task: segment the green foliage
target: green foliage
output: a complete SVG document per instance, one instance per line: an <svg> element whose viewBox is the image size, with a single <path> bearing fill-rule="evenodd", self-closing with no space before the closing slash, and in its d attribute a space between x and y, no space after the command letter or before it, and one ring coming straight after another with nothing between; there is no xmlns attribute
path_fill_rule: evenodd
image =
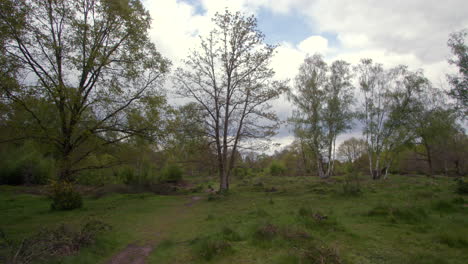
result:
<svg viewBox="0 0 468 264"><path fill-rule="evenodd" d="M345 180L342 186L342 189L343 195L348 196L357 196L362 194L360 181L359 179L361 176L361 174L352 173L345 175Z"/></svg>
<svg viewBox="0 0 468 264"><path fill-rule="evenodd" d="M468 181L467 181L460 179L459 181L458 179L457 186L457 193L460 194L467 195L468 193Z"/></svg>
<svg viewBox="0 0 468 264"><path fill-rule="evenodd" d="M461 236L457 234L445 232L445 233L438 234L436 237L436 241L442 244L444 244L451 248L468 248L468 240L464 237Z"/></svg>
<svg viewBox="0 0 468 264"><path fill-rule="evenodd" d="M193 244L193 248L195 255L207 261L212 260L215 256L225 255L233 252L231 244L226 240L220 238L212 237L202 237L204 238L199 238L192 242Z"/></svg>
<svg viewBox="0 0 468 264"><path fill-rule="evenodd" d="M177 164L173 163L171 164L167 164L161 171L161 175L159 180L163 182L167 182L176 183L182 180L183 176L183 171Z"/></svg>
<svg viewBox="0 0 468 264"><path fill-rule="evenodd" d="M266 241L270 241L276 237L279 233L279 227L270 223L266 223L268 224L261 225L257 227L253 235L253 237L255 240Z"/></svg>
<svg viewBox="0 0 468 264"><path fill-rule="evenodd" d="M343 229L337 221L336 219L321 212L312 209L308 207L301 207L298 211L298 222L302 224L307 228L312 229L323 232L323 231L327 232L342 231Z"/></svg>
<svg viewBox="0 0 468 264"><path fill-rule="evenodd" d="M269 167L269 171L270 175L275 176L282 176L285 174L287 170L283 163L279 162L275 160L273 160Z"/></svg>
<svg viewBox="0 0 468 264"><path fill-rule="evenodd" d="M399 223L416 224L422 222L428 218L427 211L420 207L411 206L409 207L404 207L398 208L383 204L381 204L376 206L368 212L368 216L382 216L394 223Z"/></svg>
<svg viewBox="0 0 468 264"><path fill-rule="evenodd" d="M158 178L157 169L148 161L143 161L137 166L131 166L127 165L120 168L117 173L119 178L122 179L123 183L134 186L149 186L157 182Z"/></svg>
<svg viewBox="0 0 468 264"><path fill-rule="evenodd" d="M223 227L221 232L222 236L225 240L233 242L240 241L242 240L242 238L238 232L228 227Z"/></svg>
<svg viewBox="0 0 468 264"><path fill-rule="evenodd" d="M54 210L71 210L81 208L83 204L82 197L80 193L74 189L73 184L68 182L62 181L52 181L49 187L49 196L52 200L51 209Z"/></svg>
<svg viewBox="0 0 468 264"><path fill-rule="evenodd" d="M453 203L451 203L448 201L443 200L439 200L433 204L433 209L440 212L444 212L447 213L455 211L456 209Z"/></svg>
<svg viewBox="0 0 468 264"><path fill-rule="evenodd" d="M467 111L468 105L468 93L467 89L468 77L468 43L464 42L468 39L468 28L460 31L452 33L447 43L452 52L453 56L449 61L449 63L457 67L458 72L459 73L447 76L452 87L450 94L452 96L458 100L464 108L465 111Z"/></svg>
<svg viewBox="0 0 468 264"><path fill-rule="evenodd" d="M234 176L241 179L246 178L253 178L256 174L253 169L249 168L235 167L232 172Z"/></svg>
<svg viewBox="0 0 468 264"><path fill-rule="evenodd" d="M48 180L55 175L55 162L51 157L46 157L39 151L37 146L31 142L27 142L19 147L15 147L15 146L3 149L0 153L0 184L9 184L13 185L30 184L46 184Z"/></svg>

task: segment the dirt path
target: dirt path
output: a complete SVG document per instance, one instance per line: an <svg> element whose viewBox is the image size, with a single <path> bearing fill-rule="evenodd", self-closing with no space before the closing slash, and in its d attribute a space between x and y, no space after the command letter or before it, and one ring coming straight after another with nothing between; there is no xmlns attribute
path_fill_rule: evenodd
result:
<svg viewBox="0 0 468 264"><path fill-rule="evenodd" d="M156 249L161 237L161 233L158 233L150 240L139 243L135 242L128 245L122 250L113 256L106 264L147 264L147 259L153 250L157 250ZM185 211L184 207L191 207L202 198L194 195L189 201L183 204L183 207L178 208L177 212L181 213Z"/></svg>
<svg viewBox="0 0 468 264"><path fill-rule="evenodd" d="M134 244L129 244L126 248L115 255L106 263L109 264L145 264L147 258L151 252L152 252L154 247L151 245L147 245L141 246Z"/></svg>

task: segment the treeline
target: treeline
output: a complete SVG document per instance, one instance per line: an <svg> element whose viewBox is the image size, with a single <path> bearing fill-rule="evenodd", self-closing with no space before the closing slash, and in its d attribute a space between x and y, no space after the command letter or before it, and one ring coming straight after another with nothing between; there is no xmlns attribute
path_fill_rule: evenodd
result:
<svg viewBox="0 0 468 264"><path fill-rule="evenodd" d="M218 176L221 190L229 189L230 175L241 177L261 174L284 175L318 175L324 178L358 169L378 180L389 173L466 174L467 139L462 123L466 112L467 62L466 31L455 33L448 40L454 56L451 62L460 72L450 77L451 95L458 104L451 102L443 91L434 87L420 71L413 72L405 66L387 69L367 58L355 67L344 61L336 61L329 66L320 55L307 56L293 84L274 80L274 72L270 65L276 46L264 43L264 36L258 29L255 17L227 11L214 17L214 28L210 35L204 36L179 69L171 70L172 65L149 39L150 17L140 1L78 1L2 0L0 16L0 184L47 184L51 179L85 184L177 182L184 176ZM281 123L270 102L285 92L296 109L289 121L293 126L296 139L292 145L271 156L254 154L265 150ZM363 125L363 139L351 139L336 147L337 136ZM168 103L175 94L191 102L177 107Z"/></svg>

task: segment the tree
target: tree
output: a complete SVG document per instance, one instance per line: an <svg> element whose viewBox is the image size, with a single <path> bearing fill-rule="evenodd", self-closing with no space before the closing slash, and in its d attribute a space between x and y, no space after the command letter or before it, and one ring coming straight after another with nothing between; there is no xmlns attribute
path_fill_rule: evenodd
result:
<svg viewBox="0 0 468 264"><path fill-rule="evenodd" d="M365 154L367 149L366 142L365 140L352 137L352 138L345 140L338 148L338 156L350 163L354 162Z"/></svg>
<svg viewBox="0 0 468 264"><path fill-rule="evenodd" d="M414 105L414 110L409 117L409 122L415 134L413 141L413 149L417 155L427 162L429 175L434 175L434 159L441 154L437 149L437 145L443 145L456 134L460 131L457 121L457 115L455 110L447 102L447 98L441 90L433 87L428 87L424 92L416 93Z"/></svg>
<svg viewBox="0 0 468 264"><path fill-rule="evenodd" d="M468 30L466 29L457 32L451 33L448 44L454 56L453 58L449 60L449 63L457 67L458 69L458 74L448 75L448 79L452 87L449 94L456 99L457 99L462 106L465 110L465 115L468 108L468 47L465 41L468 35Z"/></svg>
<svg viewBox="0 0 468 264"><path fill-rule="evenodd" d="M423 92L428 85L428 81L423 75L421 71L412 72L408 70L406 66L398 66L389 70L384 70L382 65L373 63L371 59L363 59L355 69L359 76L359 83L363 98L363 102L360 112L360 117L364 125L363 133L366 138L370 172L373 179L379 179L383 173L386 178L388 170L397 154L414 138L414 132L408 122L411 115L415 110L414 102L416 94Z"/></svg>
<svg viewBox="0 0 468 264"><path fill-rule="evenodd" d="M296 108L290 121L295 124L295 134L313 151L317 167L318 175L322 178L327 178L332 174L335 157L335 144L337 136L350 128L350 124L353 117L351 106L353 102L353 87L351 84L351 73L350 66L347 62L341 61L335 61L329 68L323 60L322 56L318 55L306 58L300 68L295 81L295 88L289 92L289 100L293 102Z"/></svg>
<svg viewBox="0 0 468 264"><path fill-rule="evenodd" d="M75 1L33 0L20 1L14 0L3 0L1 4L9 7L9 12L1 12L0 19L8 40L4 47L6 56L19 64L18 75L25 78L17 78L20 89L9 87L2 87L3 91L11 102L22 106L29 115L37 130L27 136L55 145L59 162L59 179L70 180L75 173L90 168L79 166L87 157L99 148L151 131L150 127L138 127L129 123L128 114L138 108L152 103L149 97L155 94L164 74L168 70L169 62L161 56L149 39L150 16L139 0L79 0ZM30 103L30 98L47 103L50 108L45 116L39 109ZM17 17L24 18L24 26L18 26Z"/></svg>
<svg viewBox="0 0 468 264"><path fill-rule="evenodd" d="M207 37L201 37L201 46L199 50L194 50L185 62L186 67L178 69L175 75L175 83L178 88L178 94L184 97L193 99L203 109L207 117L204 122L211 140L215 145L217 156L221 191L229 190L229 176L235 162L235 153L242 149L250 149L256 146L261 146L263 142L273 135L278 126L278 119L275 113L271 111L270 101L278 97L283 89L272 81L274 73L269 66L275 47L264 43L264 36L257 28L257 23L255 17L245 17L238 12L232 15L228 10L223 14L217 13L214 18L215 28Z"/></svg>

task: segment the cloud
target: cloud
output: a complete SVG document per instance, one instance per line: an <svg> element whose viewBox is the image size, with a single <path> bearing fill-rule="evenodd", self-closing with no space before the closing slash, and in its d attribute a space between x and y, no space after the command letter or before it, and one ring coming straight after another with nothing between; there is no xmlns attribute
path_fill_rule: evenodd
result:
<svg viewBox="0 0 468 264"><path fill-rule="evenodd" d="M294 79L300 65L307 54L322 53L328 63L336 59L343 59L355 65L362 58L371 58L388 68L400 64L408 65L412 71L421 68L435 85L447 87L445 75L454 71L447 62L450 53L446 43L450 33L468 26L468 17L466 13L468 1L448 0L442 2L433 0L391 1L380 1L358 0L351 2L340 0L204 0L197 1L190 0L145 0L144 4L151 14L153 21L150 36L162 54L172 60L176 67L199 42L198 35L206 35L213 27L211 19L216 12L223 12L226 7L231 11L239 11L249 14L258 14L261 9L269 10L276 14L302 17L310 26L312 35L296 43L284 38L270 65L275 69L277 79ZM283 98L272 103L280 116L287 116L292 106ZM287 127L280 131L281 142L286 142ZM285 24L284 27L294 27L294 24Z"/></svg>

